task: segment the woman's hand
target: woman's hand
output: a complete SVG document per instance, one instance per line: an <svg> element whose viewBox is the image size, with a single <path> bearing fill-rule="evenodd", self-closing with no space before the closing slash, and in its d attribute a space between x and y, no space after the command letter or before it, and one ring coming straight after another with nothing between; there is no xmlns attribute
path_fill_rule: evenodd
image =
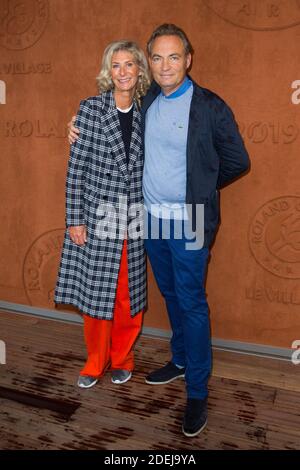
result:
<svg viewBox="0 0 300 470"><path fill-rule="evenodd" d="M82 225L78 226L73 226L69 227L69 234L72 241L76 244L82 246L86 243L87 239L87 232L86 227L85 225Z"/></svg>
<svg viewBox="0 0 300 470"><path fill-rule="evenodd" d="M76 116L73 116L71 120L68 124L68 128L69 132L68 133L68 139L70 144L71 144L75 143L79 136L80 131L79 130L79 129L74 126L75 120L76 120Z"/></svg>

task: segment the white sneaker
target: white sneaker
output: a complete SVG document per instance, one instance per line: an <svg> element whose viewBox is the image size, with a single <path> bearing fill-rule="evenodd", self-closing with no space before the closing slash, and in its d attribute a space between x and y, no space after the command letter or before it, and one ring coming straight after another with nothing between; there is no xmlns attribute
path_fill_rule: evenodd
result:
<svg viewBox="0 0 300 470"><path fill-rule="evenodd" d="M112 383L117 384L122 384L128 381L132 376L132 372L127 370L116 369L112 371L112 375L111 379Z"/></svg>
<svg viewBox="0 0 300 470"><path fill-rule="evenodd" d="M89 388L95 385L98 381L97 377L80 375L77 383L78 387L83 388Z"/></svg>

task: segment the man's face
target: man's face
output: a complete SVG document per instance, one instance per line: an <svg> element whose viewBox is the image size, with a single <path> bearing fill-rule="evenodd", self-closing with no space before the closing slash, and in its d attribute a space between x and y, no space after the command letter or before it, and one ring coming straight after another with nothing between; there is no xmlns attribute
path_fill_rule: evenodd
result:
<svg viewBox="0 0 300 470"><path fill-rule="evenodd" d="M150 67L155 81L159 84L164 94L169 95L179 88L185 78L187 70L191 62L191 54L186 54L182 40L178 36L172 35L167 35L165 36L160 36L153 41L151 53L149 60Z"/></svg>

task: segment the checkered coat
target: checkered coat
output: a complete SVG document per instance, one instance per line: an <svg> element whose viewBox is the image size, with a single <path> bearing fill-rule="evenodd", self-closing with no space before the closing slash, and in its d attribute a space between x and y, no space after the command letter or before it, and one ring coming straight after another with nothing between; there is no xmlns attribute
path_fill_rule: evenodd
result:
<svg viewBox="0 0 300 470"><path fill-rule="evenodd" d="M132 133L128 169L122 134L114 99L112 92L106 92L99 95L82 101L77 117L76 125L80 130L80 136L76 143L72 145L68 168L66 190L66 226L87 225L87 243L83 246L79 246L72 242L67 229L65 235L55 295L55 302L74 305L85 314L98 319L112 319L113 315L119 269L124 237L128 234L128 270L131 316L135 315L146 306L146 271L144 247L142 233L142 208L143 204L142 185L143 160L139 110L134 102Z"/></svg>

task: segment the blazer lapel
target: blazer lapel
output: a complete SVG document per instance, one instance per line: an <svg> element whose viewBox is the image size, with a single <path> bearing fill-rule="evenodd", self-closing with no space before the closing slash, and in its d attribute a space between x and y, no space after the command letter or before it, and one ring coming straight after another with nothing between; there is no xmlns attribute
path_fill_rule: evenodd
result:
<svg viewBox="0 0 300 470"><path fill-rule="evenodd" d="M141 116L139 111L135 102L134 101L133 115L132 130L130 147L130 151L128 169L128 173L131 174L134 165L138 157L142 146L141 131Z"/></svg>
<svg viewBox="0 0 300 470"><path fill-rule="evenodd" d="M125 148L122 137L122 133L119 121L117 107L116 109L113 93L110 91L102 94L104 107L104 111L105 111L101 117L101 119L103 126L103 131L111 148L115 160L124 176L127 183L129 178L127 167Z"/></svg>
<svg viewBox="0 0 300 470"><path fill-rule="evenodd" d="M197 149L198 141L197 136L199 136L199 129L204 134L207 127L206 122L207 118L205 115L205 109L202 105L203 96L196 86L196 85L193 81L194 87L189 116L189 122L187 140L187 170L188 174L192 171L192 167L193 161L194 156L198 154Z"/></svg>

